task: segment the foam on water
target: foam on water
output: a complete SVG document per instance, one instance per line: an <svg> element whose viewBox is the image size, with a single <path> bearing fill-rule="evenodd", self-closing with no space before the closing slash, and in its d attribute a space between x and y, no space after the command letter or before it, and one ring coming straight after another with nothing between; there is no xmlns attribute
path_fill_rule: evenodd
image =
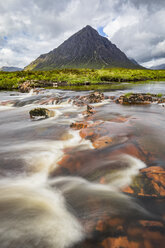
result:
<svg viewBox="0 0 165 248"><path fill-rule="evenodd" d="M140 172L138 170L146 166L143 162L129 155L123 155L113 158L114 160L106 162L103 165L115 162L116 163L124 162L127 166L113 172L106 173L105 177L107 184L105 185L98 183L98 179L90 181L81 177L58 177L50 178L50 173L55 172L58 167L58 161L64 156L64 148L77 147L77 151L93 149L91 142L87 140L83 140L79 135L79 131L70 130L68 134L70 138L66 140L50 140L40 139L35 141L17 140L20 142L8 143L1 147L1 154L9 152L17 155L17 159L25 162L25 172L17 175L13 174L0 180L0 241L1 247L6 248L66 248L83 239L89 229L89 225L88 218L99 218L106 210L110 215L121 214L121 215L135 213L147 215L147 212L129 197L120 192L120 188L131 183L132 178ZM60 120L63 124L69 123L76 119L82 117L81 112L84 107L80 107L74 106L66 101L60 104L44 105L35 104L34 102L21 108L19 112L27 112L33 107L44 107L54 109L56 113L55 117L40 121L32 121L28 120L14 124L14 121L18 114L16 110L13 116L11 129L32 127L36 125L48 128L44 123L52 123L55 119L55 124L60 124ZM59 117L67 111L77 113L77 117L60 119ZM32 96L33 92L28 93L30 94L21 95L22 99ZM101 169L102 164L96 163L95 167L90 169ZM105 101L101 104L95 104L96 107L107 103L109 101Z"/></svg>
<svg viewBox="0 0 165 248"><path fill-rule="evenodd" d="M0 181L0 242L3 248L20 248L24 247L31 248L37 247L44 248L66 248L83 239L91 228L91 223L87 221L89 217L95 219L102 215L107 210L109 215L114 215L119 214L123 216L132 214L136 216L139 214L146 217L149 213L145 210L127 196L118 191L117 182L113 183L113 180L106 185L102 185L96 182L91 182L80 177L59 177L51 179L48 178L48 172L52 164L56 164L57 161L62 154L58 153L60 149L68 146L70 141L66 141L63 145L60 141L56 143L51 142L43 143L42 145L35 142L32 147L36 152L40 146L48 151L44 153L41 148L36 157L31 152L23 158L34 167L41 168L31 175L18 178L13 182L13 179L5 179ZM127 175L126 184L130 180L137 170L145 165L141 161L130 156L125 155L120 159L124 159L131 164L135 171L132 174ZM76 134L72 140L77 144L80 140ZM53 157L54 148L58 146L59 150ZM84 220L83 227L78 220L79 217ZM98 202L105 202L102 206ZM125 176L123 172L121 179Z"/></svg>
<svg viewBox="0 0 165 248"><path fill-rule="evenodd" d="M9 150L12 152L17 153L17 159L21 159L25 161L26 165L26 167L32 176L32 178L38 177L38 174L40 174L39 178L35 181L40 183L46 181L48 176L50 172L56 169L58 165L57 162L62 158L63 154L63 150L68 147L80 147L81 151L83 149L93 149L93 147L90 141L88 140L83 140L79 135L79 131L69 130L68 135L69 139L63 140L55 140L57 141L49 140L42 140L16 144L5 146L1 148L1 152L5 152Z"/></svg>
<svg viewBox="0 0 165 248"><path fill-rule="evenodd" d="M139 170L146 167L146 164L142 161L141 160L127 154L123 154L114 159L117 161L122 161L122 162L127 164L128 165L127 168L122 168L114 173L106 174L105 176L106 182L109 182L111 186L115 186L114 187L119 189L123 187L131 184L132 180L135 176L139 174ZM110 161L110 163L113 163L113 161Z"/></svg>
<svg viewBox="0 0 165 248"><path fill-rule="evenodd" d="M76 242L80 241L83 237L83 230L80 224L76 219L66 208L65 200L58 190L53 192L50 189L42 188L41 185L38 189L31 184L17 183L13 184L8 182L8 184L0 185L0 238L1 247L6 248L12 247L13 248L20 248L25 247L32 248L37 247L44 248L48 247L53 248L62 248L69 247Z"/></svg>
<svg viewBox="0 0 165 248"><path fill-rule="evenodd" d="M97 107L102 106L108 104L110 104L108 103L112 100L106 99L98 103L89 104Z"/></svg>
<svg viewBox="0 0 165 248"><path fill-rule="evenodd" d="M54 170L57 166L57 161L62 157L64 148L83 144L88 148L92 148L90 142L81 139L77 131L71 131L70 134L73 138L63 141L41 141L29 142L24 144L12 146L9 149L20 152L20 157L26 161L28 167L32 168L32 173L21 175L14 180L11 178L5 178L0 181L0 243L3 248L20 248L25 247L32 248L36 247L45 248L49 247L52 248L67 248L84 238L84 232L82 226L73 214L69 211L63 195L59 189L55 188L52 189L47 183L50 170Z"/></svg>
<svg viewBox="0 0 165 248"><path fill-rule="evenodd" d="M11 105L7 106L4 106L0 105L0 111L8 110L13 109L15 108Z"/></svg>

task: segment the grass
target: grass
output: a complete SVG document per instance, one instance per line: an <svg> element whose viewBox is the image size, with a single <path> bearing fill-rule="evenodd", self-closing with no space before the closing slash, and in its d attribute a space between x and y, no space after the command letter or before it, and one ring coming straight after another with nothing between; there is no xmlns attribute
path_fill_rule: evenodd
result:
<svg viewBox="0 0 165 248"><path fill-rule="evenodd" d="M156 97L160 97L160 98L164 95L160 93L156 95L158 96Z"/></svg>
<svg viewBox="0 0 165 248"><path fill-rule="evenodd" d="M127 98L128 98L134 93L130 92L128 94L127 92L124 96Z"/></svg>
<svg viewBox="0 0 165 248"><path fill-rule="evenodd" d="M101 69L97 70L93 69L64 69L45 71L30 71L8 72L0 72L0 90L7 90L18 89L19 85L28 80L33 81L34 85L42 86L42 82L61 82L63 81L68 83L68 87L72 88L73 87L79 87L86 82L90 82L90 86L95 87L93 88L99 87L99 84L103 84L111 82L118 82L116 83L125 82L132 82L150 80L165 80L165 70L150 70L142 69L140 70L132 69L116 68L110 69Z"/></svg>

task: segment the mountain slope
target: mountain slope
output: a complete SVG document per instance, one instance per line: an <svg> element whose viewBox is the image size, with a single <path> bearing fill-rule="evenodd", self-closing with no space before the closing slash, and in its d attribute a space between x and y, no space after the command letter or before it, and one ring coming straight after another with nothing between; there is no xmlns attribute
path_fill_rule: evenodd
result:
<svg viewBox="0 0 165 248"><path fill-rule="evenodd" d="M58 68L108 68L114 67L137 68L143 68L133 63L128 59L126 55L106 38L99 35L97 31L89 26L87 26L81 30L62 43L59 47L48 53L40 56L28 66L24 70L44 70Z"/></svg>
<svg viewBox="0 0 165 248"><path fill-rule="evenodd" d="M135 59L128 57L130 61L136 65L137 65L141 66L139 64Z"/></svg>

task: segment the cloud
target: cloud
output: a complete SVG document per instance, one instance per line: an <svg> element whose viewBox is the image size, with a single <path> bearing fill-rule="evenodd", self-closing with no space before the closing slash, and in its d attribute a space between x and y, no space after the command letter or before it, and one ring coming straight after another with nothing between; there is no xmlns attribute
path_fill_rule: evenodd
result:
<svg viewBox="0 0 165 248"><path fill-rule="evenodd" d="M56 47L71 35L88 24L97 29L104 27L102 31L108 36L110 40L129 56L134 58L141 63L144 63L165 57L164 45L165 43L165 0L156 0L158 1L150 0L100 0L27 0L6 0L0 2L0 66L7 65L23 67L42 54L48 52Z"/></svg>
<svg viewBox="0 0 165 248"><path fill-rule="evenodd" d="M134 1L126 1L124 5L121 6L120 12L118 16L114 20L110 20L104 28L104 32L108 34L108 36L111 40L114 43L129 56L137 60L138 62L143 63L151 61L157 61L154 59L165 58L165 45L165 18L164 20L165 12L165 1ZM161 7L164 6L164 8Z"/></svg>
<svg viewBox="0 0 165 248"><path fill-rule="evenodd" d="M149 68L153 66L157 66L160 65L165 64L165 58L160 58L162 59L153 59L149 61L142 64L143 66Z"/></svg>

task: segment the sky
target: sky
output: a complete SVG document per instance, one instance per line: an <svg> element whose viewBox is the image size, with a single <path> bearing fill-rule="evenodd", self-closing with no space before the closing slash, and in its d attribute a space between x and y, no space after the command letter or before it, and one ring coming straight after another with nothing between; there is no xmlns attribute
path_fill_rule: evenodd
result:
<svg viewBox="0 0 165 248"><path fill-rule="evenodd" d="M11 66L24 67L40 55L48 52L59 46L65 40L73 34L87 25L91 25L93 28L97 29L99 33L107 38L130 57L134 59L144 66L149 67L165 63L165 0L0 0L0 66Z"/></svg>

